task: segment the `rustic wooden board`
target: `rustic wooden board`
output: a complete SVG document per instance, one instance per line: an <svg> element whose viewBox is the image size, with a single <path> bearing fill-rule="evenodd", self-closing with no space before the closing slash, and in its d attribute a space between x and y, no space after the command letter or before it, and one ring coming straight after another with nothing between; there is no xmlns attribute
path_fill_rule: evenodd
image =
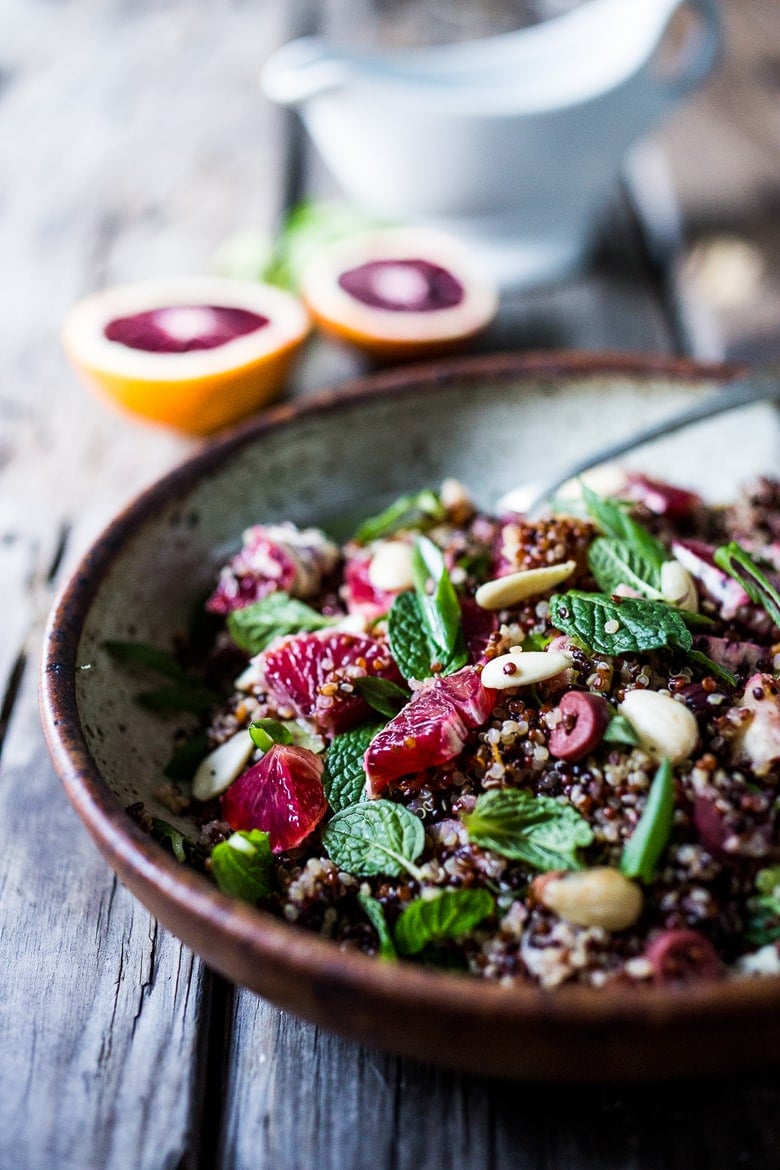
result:
<svg viewBox="0 0 780 1170"><path fill-rule="evenodd" d="M144 276L208 270L212 254L226 234L240 227L273 224L282 186L280 119L258 94L259 55L285 36L285 13L275 5L251 6L224 0L195 8L181 2L139 6L83 0L56 6L7 0L0 21L0 173L4 174L0 248L4 291L0 330L3 372L0 391L0 824L4 825L0 858L0 1166L22 1170L192 1166L204 1164L212 1143L202 1102L211 981L201 962L169 935L115 881L68 806L43 746L35 698L41 628L56 587L101 527L137 491L191 448L192 443L114 415L86 394L68 369L57 342L58 324L72 299L102 285Z"/></svg>

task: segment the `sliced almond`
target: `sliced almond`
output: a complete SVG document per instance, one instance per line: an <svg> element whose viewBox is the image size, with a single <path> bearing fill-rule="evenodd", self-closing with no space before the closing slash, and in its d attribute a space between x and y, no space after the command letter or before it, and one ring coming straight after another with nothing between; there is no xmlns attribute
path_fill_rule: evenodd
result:
<svg viewBox="0 0 780 1170"><path fill-rule="evenodd" d="M569 654L562 652L529 651L522 653L508 652L489 661L482 670L481 679L482 685L487 688L501 690L530 685L555 677L571 666L573 659Z"/></svg>
<svg viewBox="0 0 780 1170"><path fill-rule="evenodd" d="M192 794L197 800L206 801L222 794L229 786L244 770L254 750L254 745L247 730L243 729L209 753L201 762L193 779Z"/></svg>
<svg viewBox="0 0 780 1170"><path fill-rule="evenodd" d="M569 578L576 568L576 561L570 560L565 562L534 569L522 570L486 582L476 591L475 599L480 607L489 610L499 610L545 592Z"/></svg>

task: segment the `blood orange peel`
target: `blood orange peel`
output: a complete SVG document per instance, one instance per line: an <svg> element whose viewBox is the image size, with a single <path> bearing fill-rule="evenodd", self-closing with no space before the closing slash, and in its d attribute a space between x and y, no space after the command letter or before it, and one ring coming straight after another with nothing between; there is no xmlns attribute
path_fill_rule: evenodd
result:
<svg viewBox="0 0 780 1170"><path fill-rule="evenodd" d="M310 330L309 316L297 298L285 291L265 284L208 277L191 277L146 282L109 289L81 299L68 313L61 334L70 360L86 384L128 412L189 433L206 434L240 418L271 401L280 393L292 359Z"/></svg>
<svg viewBox="0 0 780 1170"><path fill-rule="evenodd" d="M458 240L425 228L383 228L348 236L318 251L302 273L301 295L321 329L378 357L399 360L451 351L484 329L497 312L497 292L476 258Z"/></svg>

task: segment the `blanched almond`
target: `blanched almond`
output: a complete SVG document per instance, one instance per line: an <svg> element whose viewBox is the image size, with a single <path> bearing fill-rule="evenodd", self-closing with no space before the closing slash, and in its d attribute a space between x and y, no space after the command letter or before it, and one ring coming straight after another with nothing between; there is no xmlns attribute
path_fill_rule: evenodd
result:
<svg viewBox="0 0 780 1170"><path fill-rule="evenodd" d="M679 561L673 559L662 563L660 575L661 592L665 600L678 608L694 613L698 613L698 596L695 584L691 575Z"/></svg>
<svg viewBox="0 0 780 1170"><path fill-rule="evenodd" d="M699 732L695 717L689 709L669 695L650 690L637 689L628 692L618 711L627 718L639 737L642 747L657 760L667 756L673 764L680 763L691 755L698 741Z"/></svg>
<svg viewBox="0 0 780 1170"><path fill-rule="evenodd" d="M244 770L254 750L254 745L247 730L243 729L221 744L206 756L201 762L193 779L192 794L197 800L206 801L222 794Z"/></svg>
<svg viewBox="0 0 780 1170"><path fill-rule="evenodd" d="M529 651L521 653L511 652L499 656L489 661L482 670L481 679L483 687L501 690L530 685L555 677L571 666L573 660L569 654L562 652Z"/></svg>
<svg viewBox="0 0 780 1170"><path fill-rule="evenodd" d="M386 541L379 546L372 556L368 571L369 580L375 589L391 592L398 592L412 588L414 583L412 570L413 550L411 545L402 541Z"/></svg>
<svg viewBox="0 0 780 1170"><path fill-rule="evenodd" d="M570 560L565 562L533 569L519 571L486 582L476 591L475 599L482 609L495 610L514 605L523 600L544 593L570 577L576 568L576 561Z"/></svg>
<svg viewBox="0 0 780 1170"><path fill-rule="evenodd" d="M550 873L534 879L531 889L536 899L559 916L576 925L601 927L609 931L620 931L632 926L640 917L643 907L643 894L639 886L612 867L602 866L579 871Z"/></svg>

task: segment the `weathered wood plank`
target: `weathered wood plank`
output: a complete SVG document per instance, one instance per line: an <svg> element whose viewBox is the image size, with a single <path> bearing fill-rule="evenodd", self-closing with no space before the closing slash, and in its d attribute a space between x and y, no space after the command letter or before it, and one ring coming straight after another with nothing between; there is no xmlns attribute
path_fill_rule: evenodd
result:
<svg viewBox="0 0 780 1170"><path fill-rule="evenodd" d="M104 284L151 276L208 270L213 252L229 232L274 221L282 186L280 121L258 92L259 57L284 37L286 14L278 5L219 0L195 8L178 0L138 6L86 0L55 6L7 0L0 53L0 172L4 177L0 245L4 291L0 338L4 359L0 397L0 885L0 1166L154 1170L205 1164L211 1145L202 1108L203 1054L211 976L117 884L71 812L46 755L38 722L35 680L41 630L54 588L99 530L126 500L193 446L190 442L114 415L83 391L56 344L59 322L74 298Z"/></svg>
<svg viewBox="0 0 780 1170"><path fill-rule="evenodd" d="M4 747L0 807L0 821L5 827L0 874L0 950L4 957L0 969L0 1164L21 1167L176 1167L191 1140L199 1038L196 1026L205 991L201 964L153 921L150 915L118 885L83 832L49 766L37 721L34 670L28 667Z"/></svg>

